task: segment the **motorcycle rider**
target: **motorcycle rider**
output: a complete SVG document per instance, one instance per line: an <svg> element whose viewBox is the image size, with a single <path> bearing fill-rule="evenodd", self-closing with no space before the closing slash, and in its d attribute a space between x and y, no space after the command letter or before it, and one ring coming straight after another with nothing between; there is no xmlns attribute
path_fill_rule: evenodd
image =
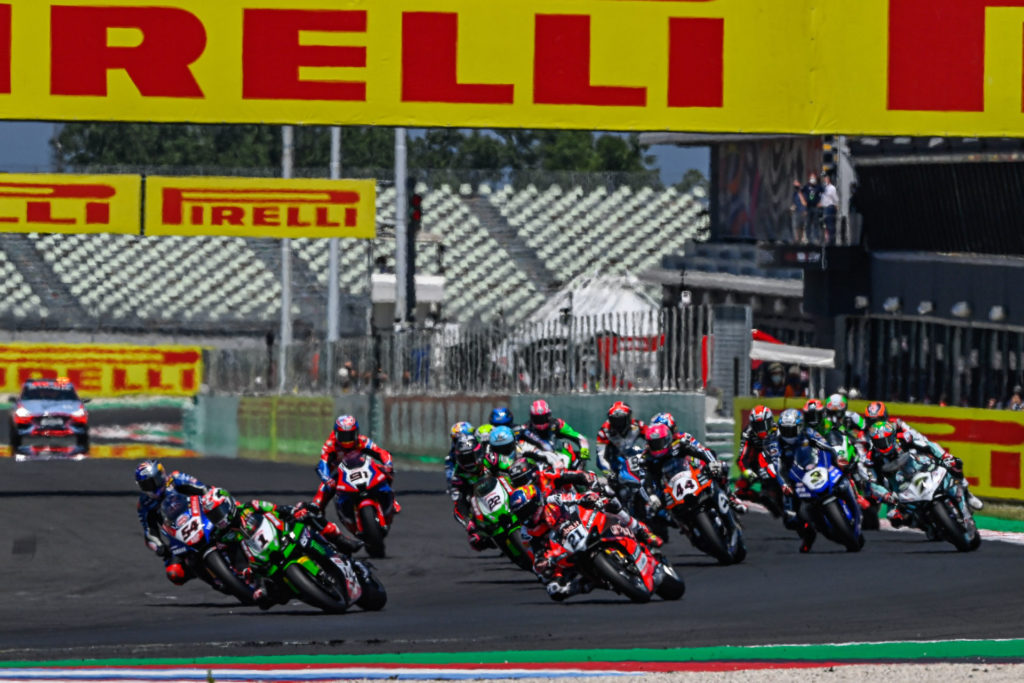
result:
<svg viewBox="0 0 1024 683"><path fill-rule="evenodd" d="M760 480L763 486L768 481L776 482L784 494L791 488L778 471L779 453L778 430L772 411L767 406L757 405L749 413L747 426L741 434L741 444L738 462L741 478L737 481L736 490L737 497L756 501L758 497L751 487L752 480Z"/></svg>
<svg viewBox="0 0 1024 683"><path fill-rule="evenodd" d="M642 421L634 419L631 407L623 401L617 401L608 410L608 417L599 430L596 441L597 445L596 464L599 470L614 481L617 477L616 459L621 458L623 449L636 442L642 440L645 426Z"/></svg>
<svg viewBox="0 0 1024 683"><path fill-rule="evenodd" d="M557 556L560 552L550 541L550 533L560 522L573 506L601 510L631 530L639 541L653 548L660 548L664 542L642 523L625 512L614 498L607 498L594 491L584 494L563 492L545 497L536 486L529 484L514 490L510 499L510 510L515 513L530 537L534 556L534 571L545 584L549 597L556 601L561 601L581 592L588 592L594 587L573 571L568 574L558 565Z"/></svg>
<svg viewBox="0 0 1024 683"><path fill-rule="evenodd" d="M517 459L526 458L534 462L541 463L547 468L554 470L560 467L561 463L550 451L540 448L529 441L520 441L516 439L511 428L504 426L498 426L491 430L487 449L484 458L487 469L496 474L507 470Z"/></svg>
<svg viewBox="0 0 1024 683"><path fill-rule="evenodd" d="M450 447L444 461L446 482L450 483L451 477L455 467L455 446L458 436L462 434L474 434L474 429L471 423L464 421L458 421L453 424L450 429Z"/></svg>
<svg viewBox="0 0 1024 683"><path fill-rule="evenodd" d="M825 407L821 400L814 398L810 398L805 404L803 408L803 413L804 421L807 427L813 430L823 437L827 435L825 420Z"/></svg>
<svg viewBox="0 0 1024 683"><path fill-rule="evenodd" d="M809 447L823 450L834 456L834 449L816 432L805 425L801 411L794 409L786 409L780 416L778 425L779 435L779 459L776 466L783 482L788 480L789 470L793 467L796 454L800 449ZM799 499L794 496L792 488L787 485L783 488L783 501L785 510L783 521L786 528L797 531L802 541L799 549L801 553L809 552L816 538L817 533L813 526L802 519L799 515Z"/></svg>
<svg viewBox="0 0 1024 683"><path fill-rule="evenodd" d="M648 446L645 461L645 477L644 486L648 494L648 504L654 514L664 505L662 476L664 468L673 459L693 458L704 463L722 490L726 494L733 509L739 513L745 513L748 507L737 500L728 485L728 464L714 457L710 449L693 447L701 445L694 438L689 442L670 431L670 427L662 422L653 422L645 429L645 436Z"/></svg>
<svg viewBox="0 0 1024 683"><path fill-rule="evenodd" d="M176 492L186 496L203 495L208 488L195 477L175 470L169 476L160 460L151 459L141 462L135 469L135 482L141 492L138 499L137 512L147 547L163 559L168 580L177 585L181 585L193 577L179 561L171 554L169 542L160 531L163 520L161 513L161 507L169 492Z"/></svg>
<svg viewBox="0 0 1024 683"><path fill-rule="evenodd" d="M847 398L839 393L833 393L828 399L825 405L826 417L825 424L827 430L837 429L842 431L856 440L866 443L867 439L866 434L867 425L864 418L854 411L849 410Z"/></svg>
<svg viewBox="0 0 1024 683"><path fill-rule="evenodd" d="M575 430L562 419L553 417L549 404L546 400L540 399L533 402L530 409L530 420L524 427L519 439L528 442L544 450L551 449L555 438L558 437L572 441L576 444L581 461L589 459L590 454L589 443L585 436Z"/></svg>
<svg viewBox="0 0 1024 683"><path fill-rule="evenodd" d="M984 506L983 502L975 496L969 489L969 484L963 474L963 463L961 459L953 455L939 444L930 440L903 420L894 416L890 416L884 402L876 401L869 404L866 410L865 416L873 429L880 422L886 422L892 425L897 438L901 443L904 452L912 450L922 453L927 452L936 459L949 464L945 466L952 471L957 478L963 481L964 490L967 503L974 510L981 510Z"/></svg>
<svg viewBox="0 0 1024 683"><path fill-rule="evenodd" d="M649 445L646 461L649 465L655 464L656 470L652 475L652 470L648 468L647 473L650 481L660 482L661 471L664 460L663 456L672 451L671 457L694 457L705 463L723 492L727 494L731 507L740 514L747 512L747 506L738 500L730 485L729 472L729 463L718 458L714 450L704 445L695 437L687 432L676 430L676 423L671 413L661 412L652 417L651 421L645 432L645 438ZM669 447L655 449L650 446L650 427L659 424L664 426L668 429ZM658 450L660 455L653 455L654 450Z"/></svg>
<svg viewBox="0 0 1024 683"><path fill-rule="evenodd" d="M466 526L470 518L470 502L475 484L489 473L484 461L484 448L472 435L459 435L454 448L455 452L455 468L449 483L448 492L453 502L453 515L460 524Z"/></svg>
<svg viewBox="0 0 1024 683"><path fill-rule="evenodd" d="M562 470L552 471L539 469L536 464L525 458L520 458L514 462L508 471L510 483L515 488L520 488L531 484L537 487L544 498L562 491L569 492L592 490L600 493L605 491L607 486L607 480L592 473L584 470Z"/></svg>

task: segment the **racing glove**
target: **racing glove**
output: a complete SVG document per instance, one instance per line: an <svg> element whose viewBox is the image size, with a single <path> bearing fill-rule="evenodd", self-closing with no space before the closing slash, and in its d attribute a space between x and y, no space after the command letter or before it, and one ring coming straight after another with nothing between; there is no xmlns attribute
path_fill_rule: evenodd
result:
<svg viewBox="0 0 1024 683"><path fill-rule="evenodd" d="M590 455L590 451L589 447L581 447L580 452L580 458L584 460L589 459Z"/></svg>
<svg viewBox="0 0 1024 683"><path fill-rule="evenodd" d="M652 513L656 513L662 508L663 504L660 498L656 495L651 495L648 500L648 505Z"/></svg>
<svg viewBox="0 0 1024 683"><path fill-rule="evenodd" d="M881 498L882 502L890 505L894 505L898 502L898 498L895 494L891 492L886 492Z"/></svg>
<svg viewBox="0 0 1024 683"><path fill-rule="evenodd" d="M780 485L783 495L792 497L794 493L792 487L784 483Z"/></svg>
<svg viewBox="0 0 1024 683"><path fill-rule="evenodd" d="M145 543L150 550L159 556L164 556L165 552L165 548L159 537L147 532L145 535Z"/></svg>

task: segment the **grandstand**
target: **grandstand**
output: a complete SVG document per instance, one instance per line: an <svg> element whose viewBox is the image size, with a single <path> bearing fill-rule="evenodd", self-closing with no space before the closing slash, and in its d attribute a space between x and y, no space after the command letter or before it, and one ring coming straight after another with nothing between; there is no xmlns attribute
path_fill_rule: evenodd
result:
<svg viewBox="0 0 1024 683"><path fill-rule="evenodd" d="M457 322L504 320L513 323L529 317L552 292L585 275L636 273L659 265L664 255L681 253L686 243L702 235L708 224L702 193L683 193L673 188L552 186L439 185L429 188L421 183L416 189L424 196L424 230L436 241L420 242L416 258L419 273L444 275L448 282L440 317ZM276 241L227 237L143 237L107 234L5 234L0 237L0 269L4 274L0 304L0 321L7 329L25 331L55 329L222 334L263 334L273 329L280 314L280 253ZM344 295L367 296L369 273L376 269L394 269L394 188L381 186L377 198L379 237L375 240L341 240L339 284ZM298 329L322 330L325 317L328 249L326 240L297 239L292 241L293 313Z"/></svg>

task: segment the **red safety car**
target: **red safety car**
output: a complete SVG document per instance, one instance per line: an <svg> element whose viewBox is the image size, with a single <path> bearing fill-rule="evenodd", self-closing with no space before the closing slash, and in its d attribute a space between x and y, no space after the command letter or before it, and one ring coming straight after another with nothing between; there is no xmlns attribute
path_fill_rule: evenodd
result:
<svg viewBox="0 0 1024 683"><path fill-rule="evenodd" d="M66 378L49 379L38 378L28 380L23 384L20 396L11 398L13 405L10 416L10 442L12 451L17 452L26 437L66 438L74 437L77 448L83 452L89 450L89 432L88 415L84 404L90 399L81 399L70 381Z"/></svg>

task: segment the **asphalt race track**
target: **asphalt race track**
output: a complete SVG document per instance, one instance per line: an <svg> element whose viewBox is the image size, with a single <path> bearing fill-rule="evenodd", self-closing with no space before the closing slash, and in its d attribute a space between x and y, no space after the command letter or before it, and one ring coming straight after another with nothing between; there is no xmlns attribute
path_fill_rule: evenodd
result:
<svg viewBox="0 0 1024 683"><path fill-rule="evenodd" d="M929 543L920 535L870 532L864 551L851 555L821 538L811 554L799 555L797 538L765 515L748 514L745 521L749 556L740 567L720 567L675 535L666 549L689 586L682 601L633 605L614 593L596 591L561 604L550 602L540 583L493 552L473 553L451 515L440 472L399 471L396 482L403 509L388 540L389 558L375 562L390 595L383 612L326 616L296 601L268 612L241 606L198 581L176 588L163 577L162 563L144 547L136 517L132 461L116 460L24 462L0 458L0 658L7 661L88 657L362 653L611 647L650 647L1024 637L1024 546L987 541L977 553L959 554L948 544ZM312 494L316 481L313 455L308 466L211 458L168 461L170 466L186 468L206 483L223 486L238 494L289 503Z"/></svg>

